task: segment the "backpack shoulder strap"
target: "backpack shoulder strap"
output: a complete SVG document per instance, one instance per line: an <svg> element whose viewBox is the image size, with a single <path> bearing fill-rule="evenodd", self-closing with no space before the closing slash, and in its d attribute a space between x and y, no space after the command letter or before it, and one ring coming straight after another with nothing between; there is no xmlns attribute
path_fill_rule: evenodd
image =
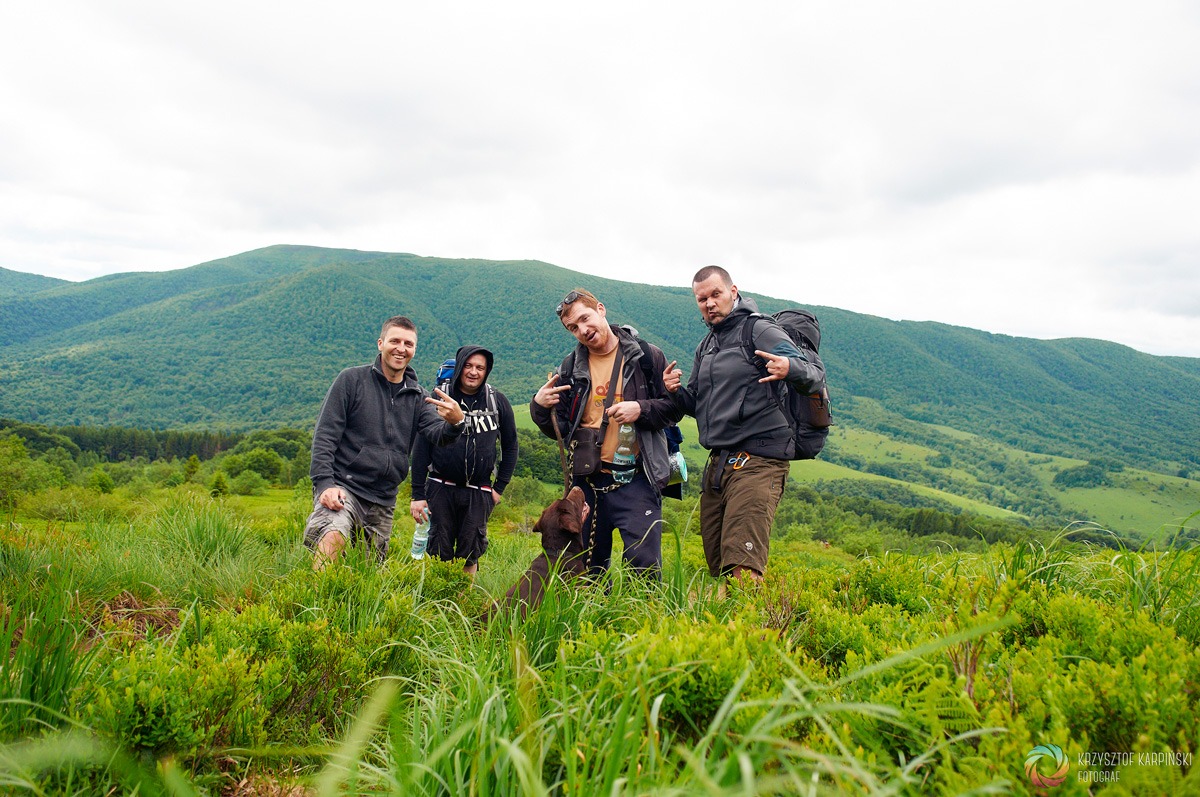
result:
<svg viewBox="0 0 1200 797"><path fill-rule="evenodd" d="M742 345L747 357L752 363L758 359L754 353L756 349L754 342L754 329L756 324L760 319L769 318L769 316L756 312L750 314L746 321L742 325Z"/></svg>
<svg viewBox="0 0 1200 797"><path fill-rule="evenodd" d="M495 414L497 411L495 396L495 389L489 384L485 384L487 395L487 399L489 412Z"/></svg>
<svg viewBox="0 0 1200 797"><path fill-rule="evenodd" d="M756 349L754 342L754 327L760 319L767 319L776 324L774 317L759 313L751 313L748 319L742 325L742 343L745 354L750 362L757 364L761 373L765 376L767 372L765 364L755 353ZM795 428L795 423L784 402L782 394L787 387L786 382L769 382L764 385L772 395L780 411L787 421L794 434Z"/></svg>
<svg viewBox="0 0 1200 797"><path fill-rule="evenodd" d="M576 353L573 347L560 366L560 378L571 379L573 374L576 360Z"/></svg>

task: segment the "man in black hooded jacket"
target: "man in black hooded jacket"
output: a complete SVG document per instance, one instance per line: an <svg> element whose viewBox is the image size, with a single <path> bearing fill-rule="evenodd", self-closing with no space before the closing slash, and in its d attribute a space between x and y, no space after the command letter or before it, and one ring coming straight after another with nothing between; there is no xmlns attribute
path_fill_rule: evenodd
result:
<svg viewBox="0 0 1200 797"><path fill-rule="evenodd" d="M513 410L505 395L486 383L494 364L493 352L478 346L463 346L457 351L453 380L441 389L460 405L466 417L465 432L459 439L446 447L435 447L419 437L414 450L411 514L418 524L428 510L431 523L427 552L442 560L465 559L464 572L475 575L479 558L488 549L487 520L514 474L518 452L518 438ZM500 461L497 469L497 441L500 448Z"/></svg>

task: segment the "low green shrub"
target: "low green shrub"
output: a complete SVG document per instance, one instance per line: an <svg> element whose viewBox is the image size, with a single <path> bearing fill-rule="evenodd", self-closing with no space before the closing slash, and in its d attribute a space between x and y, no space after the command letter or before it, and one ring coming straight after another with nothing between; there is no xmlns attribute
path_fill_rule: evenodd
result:
<svg viewBox="0 0 1200 797"><path fill-rule="evenodd" d="M106 679L94 686L84 719L96 730L111 737L124 748L156 758L172 755L193 759L202 752L229 746L253 747L265 743L264 725L268 715L262 686L273 680L260 663L253 662L244 651L234 649L221 653L211 644L192 645L178 651L165 644L150 644L132 651L127 658L115 664Z"/></svg>
<svg viewBox="0 0 1200 797"><path fill-rule="evenodd" d="M50 487L21 497L18 506L22 514L40 519L66 522L99 521L126 517L137 514L137 509L131 506L128 501L110 493L104 493L78 486Z"/></svg>
<svg viewBox="0 0 1200 797"><path fill-rule="evenodd" d="M929 596L930 588L925 577L925 567L918 559L885 555L881 557L863 559L854 570L850 585L851 589L860 594L868 603L894 605L912 614L921 614L930 611Z"/></svg>
<svg viewBox="0 0 1200 797"><path fill-rule="evenodd" d="M783 680L794 675L778 642L778 635L738 618L725 623L675 616L648 623L630 637L602 629L588 628L563 645L562 665L573 671L572 681L582 688L599 688L598 679L610 682L618 689L644 690L650 703L659 695L663 696L659 715L669 727L693 737L702 735L716 716L720 706L745 673L749 674L740 694L744 701L764 701L780 691ZM742 707L731 727L745 731L763 714L764 706ZM818 671L802 653L791 657L795 665Z"/></svg>
<svg viewBox="0 0 1200 797"><path fill-rule="evenodd" d="M340 732L344 711L357 705L364 683L384 669L380 663L374 669L362 652L367 640L353 638L333 627L325 619L285 620L268 604L256 604L239 613L215 612L203 618L198 631L194 624L185 628L185 637L195 644L198 638L219 652L241 651L260 668L260 693L269 718L265 725L267 736L276 743L304 744L319 741L323 736Z"/></svg>

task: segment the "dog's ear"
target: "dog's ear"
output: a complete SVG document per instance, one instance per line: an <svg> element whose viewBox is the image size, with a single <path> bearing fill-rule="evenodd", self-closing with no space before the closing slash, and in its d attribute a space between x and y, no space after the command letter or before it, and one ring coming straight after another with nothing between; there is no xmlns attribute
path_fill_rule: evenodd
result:
<svg viewBox="0 0 1200 797"><path fill-rule="evenodd" d="M560 525L560 513L559 509L562 499L553 502L543 510L533 528L533 532L544 535L546 531L551 529L556 528Z"/></svg>
<svg viewBox="0 0 1200 797"><path fill-rule="evenodd" d="M590 509L583 492L579 487L573 487L561 502L564 512L570 515L570 523L572 528L577 526L581 531L590 513Z"/></svg>
<svg viewBox="0 0 1200 797"><path fill-rule="evenodd" d="M557 502L559 525L565 531L572 534L581 533L586 513L586 503L583 493L578 487L574 487L569 492L567 496Z"/></svg>

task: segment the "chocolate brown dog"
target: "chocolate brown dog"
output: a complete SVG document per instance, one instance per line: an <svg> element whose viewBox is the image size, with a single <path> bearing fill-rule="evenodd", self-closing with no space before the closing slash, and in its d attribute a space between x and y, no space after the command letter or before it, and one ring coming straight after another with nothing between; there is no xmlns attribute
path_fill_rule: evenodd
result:
<svg viewBox="0 0 1200 797"><path fill-rule="evenodd" d="M528 569L508 591L504 599L489 614L489 618L495 610L505 612L515 607L522 619L542 602L546 584L553 565L562 578L569 579L584 574L587 569L587 552L583 546L582 527L590 511L580 487L573 487L565 497L555 501L543 511L533 530L540 534L543 553L534 559Z"/></svg>

